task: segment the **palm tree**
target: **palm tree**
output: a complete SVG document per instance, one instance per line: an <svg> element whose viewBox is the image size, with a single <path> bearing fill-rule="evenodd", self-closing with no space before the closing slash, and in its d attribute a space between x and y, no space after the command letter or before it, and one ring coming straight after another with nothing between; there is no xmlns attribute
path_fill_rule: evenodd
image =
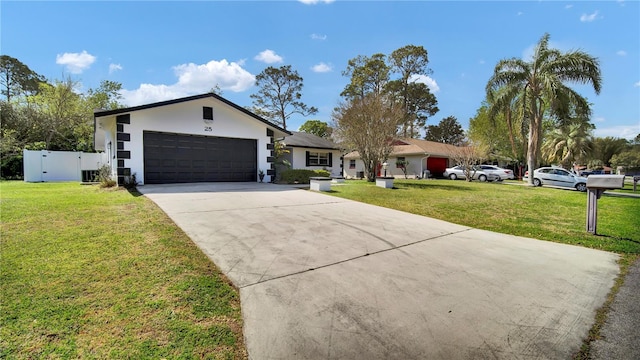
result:
<svg viewBox="0 0 640 360"><path fill-rule="evenodd" d="M545 34L537 45L532 59L528 61L516 58L504 59L498 62L491 77L486 85L487 99L493 103L501 96L513 99L518 98L522 106L522 120L529 125L528 130L527 164L530 171L536 168L542 140L542 127L544 115L552 115L558 118L564 118L571 108L581 114L589 114L589 105L586 99L570 88L565 83L569 82L583 84L591 84L598 95L601 88L601 76L598 59L582 51L561 52L556 49L549 49L549 34ZM529 184L533 186L533 177L529 176Z"/></svg>
<svg viewBox="0 0 640 360"><path fill-rule="evenodd" d="M585 159L591 149L592 145L590 137L593 126L589 121L579 121L555 128L546 138L542 146L542 155L549 163L558 162L564 167L567 168L574 162Z"/></svg>

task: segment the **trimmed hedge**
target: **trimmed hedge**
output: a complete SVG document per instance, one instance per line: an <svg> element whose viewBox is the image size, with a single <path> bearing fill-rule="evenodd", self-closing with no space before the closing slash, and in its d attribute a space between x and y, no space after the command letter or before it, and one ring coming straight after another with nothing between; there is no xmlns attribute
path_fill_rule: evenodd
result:
<svg viewBox="0 0 640 360"><path fill-rule="evenodd" d="M318 170L296 169L288 169L283 171L280 175L280 182L290 184L299 183L306 184L310 183L310 177L330 177L330 172L326 170Z"/></svg>

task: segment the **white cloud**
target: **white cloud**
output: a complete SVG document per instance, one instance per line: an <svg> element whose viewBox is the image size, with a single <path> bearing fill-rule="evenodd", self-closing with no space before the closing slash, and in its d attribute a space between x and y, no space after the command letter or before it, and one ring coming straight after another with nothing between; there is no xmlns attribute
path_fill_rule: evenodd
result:
<svg viewBox="0 0 640 360"><path fill-rule="evenodd" d="M254 59L268 64L275 63L279 63L283 61L283 58L275 53L275 52L269 49L266 49L254 57Z"/></svg>
<svg viewBox="0 0 640 360"><path fill-rule="evenodd" d="M91 64L95 62L96 57L90 54L83 50L82 53L70 53L58 54L56 57L56 63L60 65L65 65L68 71L74 74L81 74L84 70L89 68Z"/></svg>
<svg viewBox="0 0 640 360"><path fill-rule="evenodd" d="M635 125L620 125L616 126L599 128L597 126L594 131L594 135L598 137L606 137L608 136L620 138L624 138L628 140L631 140L637 136L640 132L640 122Z"/></svg>
<svg viewBox="0 0 640 360"><path fill-rule="evenodd" d="M175 74L178 79L176 83L170 85L162 84L156 85L142 83L139 88L134 90L122 90L125 105L132 106L205 93L209 91L217 85L223 90L229 90L235 92L241 92L253 86L255 82L255 76L243 69L238 63L234 62L229 63L226 59L218 61L213 60L205 64L198 65L193 63L177 65L173 69Z"/></svg>
<svg viewBox="0 0 640 360"><path fill-rule="evenodd" d="M413 75L409 80L413 82L421 83L425 84L429 88L432 93L438 93L440 89L436 81L428 76L424 75Z"/></svg>
<svg viewBox="0 0 640 360"><path fill-rule="evenodd" d="M582 14L580 18L580 21L583 22L591 22L597 19L599 11L596 10L594 13L588 15L586 14Z"/></svg>
<svg viewBox="0 0 640 360"><path fill-rule="evenodd" d="M595 123L602 123L606 121L606 119L604 117L600 116L596 116L592 118L592 121Z"/></svg>
<svg viewBox="0 0 640 360"><path fill-rule="evenodd" d="M313 66L312 69L315 72L319 73L323 73L332 71L333 68L332 67L330 64L326 64L322 62L320 62L320 63Z"/></svg>
<svg viewBox="0 0 640 360"><path fill-rule="evenodd" d="M113 63L109 65L109 74L111 74L116 71L122 70L124 68L119 64L115 64Z"/></svg>
<svg viewBox="0 0 640 360"><path fill-rule="evenodd" d="M327 39L327 35L322 35L314 33L309 37L314 40L325 40Z"/></svg>
<svg viewBox="0 0 640 360"><path fill-rule="evenodd" d="M571 4L567 4L569 5L565 5L565 9L569 9L573 7L573 5Z"/></svg>
<svg viewBox="0 0 640 360"><path fill-rule="evenodd" d="M518 11L520 12L517 12L517 16L520 16L524 14L522 11Z"/></svg>
<svg viewBox="0 0 640 360"><path fill-rule="evenodd" d="M640 81L639 81L635 83L634 82L634 87L640 87Z"/></svg>
<svg viewBox="0 0 640 360"><path fill-rule="evenodd" d="M484 59L480 59L479 61L479 65L480 63L481 65L486 63Z"/></svg>
<svg viewBox="0 0 640 360"><path fill-rule="evenodd" d="M616 52L617 55L622 56L626 56L627 54L627 52L623 50L620 50Z"/></svg>
<svg viewBox="0 0 640 360"><path fill-rule="evenodd" d="M315 5L319 3L323 3L328 4L332 3L336 0L297 0L300 2L307 5Z"/></svg>

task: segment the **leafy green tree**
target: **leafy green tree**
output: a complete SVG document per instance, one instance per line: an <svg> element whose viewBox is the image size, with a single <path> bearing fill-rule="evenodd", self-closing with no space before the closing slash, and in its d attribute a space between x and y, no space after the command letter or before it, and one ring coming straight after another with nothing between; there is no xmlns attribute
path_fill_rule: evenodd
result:
<svg viewBox="0 0 640 360"><path fill-rule="evenodd" d="M2 87L0 93L5 96L6 102L11 102L11 97L34 94L38 92L40 83L46 82L44 76L38 74L32 70L26 65L17 59L6 55L0 55L0 84Z"/></svg>
<svg viewBox="0 0 640 360"><path fill-rule="evenodd" d="M524 136L519 132L510 133L509 126L509 122L504 120L506 114L500 112L491 117L490 106L485 102L477 111L474 117L469 120L468 138L475 143L484 145L487 149L488 157L493 158L508 159L520 163L524 163L526 158L525 151L526 133ZM512 125L511 129L515 128Z"/></svg>
<svg viewBox="0 0 640 360"><path fill-rule="evenodd" d="M299 131L308 133L313 134L319 137L328 139L330 138L333 130L327 123L319 120L309 120L300 126Z"/></svg>
<svg viewBox="0 0 640 360"><path fill-rule="evenodd" d="M545 137L545 140L542 146L542 155L548 163L553 163L558 162L565 168L571 168L572 164L586 158L591 149L591 133L594 127L586 118L585 121L577 121L573 123L558 127Z"/></svg>
<svg viewBox="0 0 640 360"><path fill-rule="evenodd" d="M303 78L289 65L277 68L273 67L268 67L256 76L256 84L259 88L258 93L250 95L253 100L254 107L253 108L254 112L280 125L286 130L287 125L286 123L290 116L297 113L303 116L314 115L318 110L314 107L309 107L301 101L303 84Z"/></svg>
<svg viewBox="0 0 640 360"><path fill-rule="evenodd" d="M386 87L387 91L396 95L402 102L405 114L401 126L401 132L403 137L415 137L419 134L419 130L425 127L427 118L434 115L438 111L436 98L430 91L429 87L422 83L416 82L414 77L421 75L425 76L432 74L432 70L428 68L428 52L423 46L407 45L392 52L388 57L389 66L392 72L399 74L399 78L395 80L391 80Z"/></svg>
<svg viewBox="0 0 640 360"><path fill-rule="evenodd" d="M438 111L436 98L425 84L415 81L415 76L431 74L431 70L427 68L428 60L427 51L421 46L408 45L392 52L388 57L378 52L370 57L360 55L348 61L347 69L342 74L350 77L350 81L340 95L349 100L355 97L362 97L371 93L380 94L384 93L402 103L404 115L398 125L402 130L402 135L406 137L416 137L424 126L428 117L433 115ZM396 79L391 78L393 74L397 75Z"/></svg>
<svg viewBox="0 0 640 360"><path fill-rule="evenodd" d="M387 159L392 149L391 140L397 135L397 124L403 119L403 112L402 105L396 101L393 97L383 94L372 92L362 97L354 97L340 104L333 112L332 117L335 124L334 128L338 138L342 143L342 148L356 150L364 164L365 175L368 181L374 182L378 165Z"/></svg>
<svg viewBox="0 0 640 360"><path fill-rule="evenodd" d="M354 98L362 98L369 94L382 94L386 85L388 84L390 76L390 68L385 61L385 55L378 53L368 57L359 55L355 58L349 60L347 67L341 74L350 77L350 83L346 85L341 95L348 100Z"/></svg>
<svg viewBox="0 0 640 360"><path fill-rule="evenodd" d="M425 140L455 145L461 144L465 138L465 134L460 124L455 116L448 116L441 120L438 125L431 125L427 126L426 131Z"/></svg>
<svg viewBox="0 0 640 360"><path fill-rule="evenodd" d="M625 151L629 148L629 142L625 139L621 138L607 137L598 137L593 139L593 150L591 154L591 159L600 161L606 166L611 166L611 159L614 155L619 154Z"/></svg>
<svg viewBox="0 0 640 360"><path fill-rule="evenodd" d="M549 47L549 34L545 34L537 44L533 57L530 61L514 58L500 60L486 86L487 98L490 103L496 103L498 98L504 97L513 99L517 97L521 99L523 106L522 118L529 122L527 157L527 165L530 170L535 169L539 162L539 156L543 133L543 121L546 115L552 115L561 121L568 116L571 109L582 115L591 114L588 102L574 90L567 86L567 82L592 85L595 92L599 94L601 87L601 75L598 59L582 51L563 52ZM529 184L533 186L533 177L529 177Z"/></svg>
<svg viewBox="0 0 640 360"><path fill-rule="evenodd" d="M612 156L611 161L611 166L615 167L632 168L640 168L640 151L636 150L629 150Z"/></svg>
<svg viewBox="0 0 640 360"><path fill-rule="evenodd" d="M89 89L86 94L85 97L92 109L111 110L121 108L124 106L120 101L123 97L120 93L122 90L122 84L118 82L107 80L103 80L97 89Z"/></svg>

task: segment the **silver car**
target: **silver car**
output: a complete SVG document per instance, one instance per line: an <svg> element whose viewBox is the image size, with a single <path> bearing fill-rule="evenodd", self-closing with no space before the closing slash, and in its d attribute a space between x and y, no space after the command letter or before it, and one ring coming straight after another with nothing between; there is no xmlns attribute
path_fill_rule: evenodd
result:
<svg viewBox="0 0 640 360"><path fill-rule="evenodd" d="M496 175L482 171L476 166L471 170L473 179L478 180L482 182L489 181L495 181L500 178ZM462 166L456 166L451 168L447 168L443 174L446 178L447 177L452 180L461 179L466 179Z"/></svg>
<svg viewBox="0 0 640 360"><path fill-rule="evenodd" d="M498 181L499 181L507 179L511 179L511 180L515 178L513 171L508 169L501 168L497 166L491 165L479 165L480 170L484 172L493 174L498 176L497 182Z"/></svg>
<svg viewBox="0 0 640 360"><path fill-rule="evenodd" d="M587 178L576 175L563 168L553 167L542 167L534 170L533 186L540 186L545 185L561 187L574 188L579 191L586 192L586 186ZM523 178L524 181L528 181L529 172L528 170Z"/></svg>

